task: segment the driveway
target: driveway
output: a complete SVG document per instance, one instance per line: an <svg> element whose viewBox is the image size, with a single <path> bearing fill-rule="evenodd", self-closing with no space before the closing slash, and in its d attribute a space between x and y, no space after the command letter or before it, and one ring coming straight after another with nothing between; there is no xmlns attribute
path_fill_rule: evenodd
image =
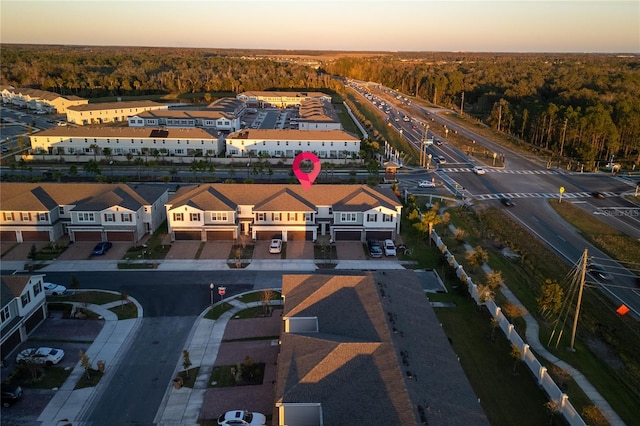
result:
<svg viewBox="0 0 640 426"><path fill-rule="evenodd" d="M253 258L256 259L264 259L281 260L281 254L275 254L269 253L270 240L257 240L254 245ZM286 243L287 251L289 250L289 243Z"/></svg>
<svg viewBox="0 0 640 426"><path fill-rule="evenodd" d="M352 241L339 241L335 243L336 247L337 255L338 259L343 260L367 260L369 259L367 255L364 250L362 242Z"/></svg>
<svg viewBox="0 0 640 426"><path fill-rule="evenodd" d="M286 258L289 259L314 259L314 249L313 242L309 241L287 241Z"/></svg>
<svg viewBox="0 0 640 426"><path fill-rule="evenodd" d="M169 251L165 257L165 259L196 259L196 255L202 243L201 241L177 241L172 243L171 247Z"/></svg>
<svg viewBox="0 0 640 426"><path fill-rule="evenodd" d="M207 241L205 244L203 249L200 254L199 259L228 259L234 242L231 240L222 240L220 241Z"/></svg>

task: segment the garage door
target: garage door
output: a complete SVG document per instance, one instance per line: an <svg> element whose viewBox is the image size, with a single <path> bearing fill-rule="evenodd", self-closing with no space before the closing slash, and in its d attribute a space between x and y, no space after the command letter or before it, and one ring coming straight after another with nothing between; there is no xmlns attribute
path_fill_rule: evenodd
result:
<svg viewBox="0 0 640 426"><path fill-rule="evenodd" d="M280 232L276 231L256 231L256 239L259 240L269 240L275 238L277 238L282 239L282 235Z"/></svg>
<svg viewBox="0 0 640 426"><path fill-rule="evenodd" d="M361 231L335 231L335 237L337 241L361 241Z"/></svg>
<svg viewBox="0 0 640 426"><path fill-rule="evenodd" d="M130 242L134 241L134 233L130 231L126 231L128 232L107 232L107 240L110 241L121 241Z"/></svg>
<svg viewBox="0 0 640 426"><path fill-rule="evenodd" d="M75 241L88 241L95 242L102 241L102 233L99 231L85 231L87 232L79 231L75 231L74 233L74 237Z"/></svg>
<svg viewBox="0 0 640 426"><path fill-rule="evenodd" d="M392 239L392 231L370 231L366 233L366 239L369 240L379 240Z"/></svg>
<svg viewBox="0 0 640 426"><path fill-rule="evenodd" d="M199 231L176 231L175 234L175 240L201 240L201 232Z"/></svg>
<svg viewBox="0 0 640 426"><path fill-rule="evenodd" d="M15 231L0 231L0 241L4 241L8 242L12 241L16 243L17 239Z"/></svg>
<svg viewBox="0 0 640 426"><path fill-rule="evenodd" d="M233 231L207 231L207 241L218 240L233 240Z"/></svg>
<svg viewBox="0 0 640 426"><path fill-rule="evenodd" d="M287 234L287 241L305 241L303 240L312 241L313 239L313 231L288 231Z"/></svg>
<svg viewBox="0 0 640 426"><path fill-rule="evenodd" d="M49 231L23 231L22 234L23 241L50 241Z"/></svg>

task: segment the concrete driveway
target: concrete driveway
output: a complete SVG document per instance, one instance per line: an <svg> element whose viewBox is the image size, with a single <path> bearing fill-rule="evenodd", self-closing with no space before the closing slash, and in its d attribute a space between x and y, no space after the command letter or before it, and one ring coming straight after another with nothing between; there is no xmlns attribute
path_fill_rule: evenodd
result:
<svg viewBox="0 0 640 426"><path fill-rule="evenodd" d="M200 254L199 259L228 259L230 255L231 250L234 243L232 240L223 240L219 241L206 241L204 247Z"/></svg>
<svg viewBox="0 0 640 426"><path fill-rule="evenodd" d="M265 259L280 260L282 255L283 254L275 254L269 253L270 240L257 240L254 245L253 258L256 259ZM288 252L289 243L286 243L287 250Z"/></svg>
<svg viewBox="0 0 640 426"><path fill-rule="evenodd" d="M338 259L343 260L367 260L369 259L363 248L363 243L358 241L339 241L335 243L337 255Z"/></svg>
<svg viewBox="0 0 640 426"><path fill-rule="evenodd" d="M286 243L286 259L314 259L314 249L313 242L309 241L291 241Z"/></svg>
<svg viewBox="0 0 640 426"><path fill-rule="evenodd" d="M196 255L202 243L201 241L175 241L171 246L170 250L165 257L165 259L196 259Z"/></svg>

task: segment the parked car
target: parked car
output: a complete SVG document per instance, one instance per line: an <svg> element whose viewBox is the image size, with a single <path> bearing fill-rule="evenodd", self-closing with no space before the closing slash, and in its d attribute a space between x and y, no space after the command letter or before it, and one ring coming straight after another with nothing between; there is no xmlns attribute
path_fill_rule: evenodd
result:
<svg viewBox="0 0 640 426"><path fill-rule="evenodd" d="M506 198L506 197L500 199L502 204L506 207L511 207L515 206L515 204L510 198Z"/></svg>
<svg viewBox="0 0 640 426"><path fill-rule="evenodd" d="M56 296L64 294L67 290L65 286L60 285L48 282L44 282L43 285L45 293L45 296Z"/></svg>
<svg viewBox="0 0 640 426"><path fill-rule="evenodd" d="M369 252L369 256L373 258L381 258L383 254L383 251L381 246L379 242L371 240L369 240L368 243Z"/></svg>
<svg viewBox="0 0 640 426"><path fill-rule="evenodd" d="M474 166L473 168L473 172L478 175L484 175L486 173L485 169L479 166Z"/></svg>
<svg viewBox="0 0 640 426"><path fill-rule="evenodd" d="M425 181L421 181L418 183L418 187L423 188L435 188L436 186L437 185L433 182L428 180L423 180Z"/></svg>
<svg viewBox="0 0 640 426"><path fill-rule="evenodd" d="M272 239L270 245L269 249L269 253L276 254L281 253L282 249L282 240L280 239Z"/></svg>
<svg viewBox="0 0 640 426"><path fill-rule="evenodd" d="M103 255L112 247L112 243L107 241L108 242L101 242L97 244L94 248L92 252L92 255Z"/></svg>
<svg viewBox="0 0 640 426"><path fill-rule="evenodd" d="M266 416L257 412L252 412L245 410L235 410L231 411L228 411L218 417L217 421L218 425L225 426L237 425L254 426L262 426L266 425Z"/></svg>
<svg viewBox="0 0 640 426"><path fill-rule="evenodd" d="M606 270L602 265L595 263L591 263L591 262L587 264L587 268L588 272L597 277L604 280L609 281L613 280L614 279L613 275L606 271Z"/></svg>
<svg viewBox="0 0 640 426"><path fill-rule="evenodd" d="M59 363L64 356L64 351L60 349L56 349L47 347L42 347L38 348L34 348L26 349L18 353L16 360L17 363L24 363L28 362L38 364L53 365Z"/></svg>
<svg viewBox="0 0 640 426"><path fill-rule="evenodd" d="M23 392L22 388L17 385L2 383L1 388L2 395L1 398L3 407L6 408L14 404L22 398Z"/></svg>
<svg viewBox="0 0 640 426"><path fill-rule="evenodd" d="M396 256L396 247L394 243L391 239L386 239L384 242L384 250L385 256Z"/></svg>

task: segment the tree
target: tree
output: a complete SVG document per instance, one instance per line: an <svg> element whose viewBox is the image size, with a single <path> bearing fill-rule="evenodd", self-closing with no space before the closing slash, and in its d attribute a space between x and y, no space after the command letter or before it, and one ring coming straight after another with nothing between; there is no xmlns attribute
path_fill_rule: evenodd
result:
<svg viewBox="0 0 640 426"><path fill-rule="evenodd" d="M502 309L502 311L512 322L517 318L524 316L526 314L526 310L524 307L512 304L513 303L507 303Z"/></svg>
<svg viewBox="0 0 640 426"><path fill-rule="evenodd" d="M546 402L544 405L550 417L549 420L549 425L551 426L553 423L554 418L555 414L559 412L559 410L558 403L554 400L553 400Z"/></svg>
<svg viewBox="0 0 640 426"><path fill-rule="evenodd" d="M521 360L522 356L522 352L517 345L513 344L511 346L511 350L510 355L514 360L513 373L515 376L517 367Z"/></svg>
<svg viewBox="0 0 640 426"><path fill-rule="evenodd" d="M128 301L128 293L124 290L119 293L121 304L120 308L122 312L123 308L124 310L124 306Z"/></svg>
<svg viewBox="0 0 640 426"><path fill-rule="evenodd" d="M497 329L499 326L499 322L496 318L492 317L490 321L491 327L491 331L490 338L492 342L495 342L495 333Z"/></svg>
<svg viewBox="0 0 640 426"><path fill-rule="evenodd" d="M100 148L97 144L92 144L88 147L93 151L94 157L94 162L98 161L97 160L97 153L99 152Z"/></svg>
<svg viewBox="0 0 640 426"><path fill-rule="evenodd" d="M190 355L189 351L185 349L185 350L182 351L183 361L182 365L185 371L185 374L188 379L189 377L189 368L192 364L190 360Z"/></svg>
<svg viewBox="0 0 640 426"><path fill-rule="evenodd" d="M475 271L475 267L487 262L488 260L488 254L482 247L478 246L473 249L467 252L465 258L468 263L472 266L472 270Z"/></svg>
<svg viewBox="0 0 640 426"><path fill-rule="evenodd" d="M263 314L265 315L269 314L270 303L273 298L275 297L275 293L273 290L269 289L261 290L260 297L263 309Z"/></svg>
<svg viewBox="0 0 640 426"><path fill-rule="evenodd" d="M597 426L601 426L608 425L609 423L604 415L600 409L595 405L589 405L583 409L581 414L586 422L591 425Z"/></svg>
<svg viewBox="0 0 640 426"><path fill-rule="evenodd" d="M82 367L85 371L86 378L89 380L91 379L90 374L91 366L90 359L83 350L79 351L80 358L80 362Z"/></svg>
<svg viewBox="0 0 640 426"><path fill-rule="evenodd" d="M536 299L540 313L544 316L556 315L561 309L563 302L564 291L557 282L547 279L540 289L540 293Z"/></svg>
<svg viewBox="0 0 640 426"><path fill-rule="evenodd" d="M101 171L98 163L94 160L89 160L83 167L84 172L87 173L92 173L95 175L97 175L101 174Z"/></svg>
<svg viewBox="0 0 640 426"><path fill-rule="evenodd" d="M486 274L487 284L492 290L496 289L500 286L503 281L503 279L502 275L500 271L494 271L492 270Z"/></svg>
<svg viewBox="0 0 640 426"><path fill-rule="evenodd" d="M70 288L74 289L78 289L80 285L80 281L79 280L75 274L73 274L71 275L70 284Z"/></svg>
<svg viewBox="0 0 640 426"><path fill-rule="evenodd" d="M438 212L438 204L436 202L427 212L423 212L419 222L412 225L421 233L426 233L426 237L431 245L431 238L433 226L441 222L441 218Z"/></svg>

